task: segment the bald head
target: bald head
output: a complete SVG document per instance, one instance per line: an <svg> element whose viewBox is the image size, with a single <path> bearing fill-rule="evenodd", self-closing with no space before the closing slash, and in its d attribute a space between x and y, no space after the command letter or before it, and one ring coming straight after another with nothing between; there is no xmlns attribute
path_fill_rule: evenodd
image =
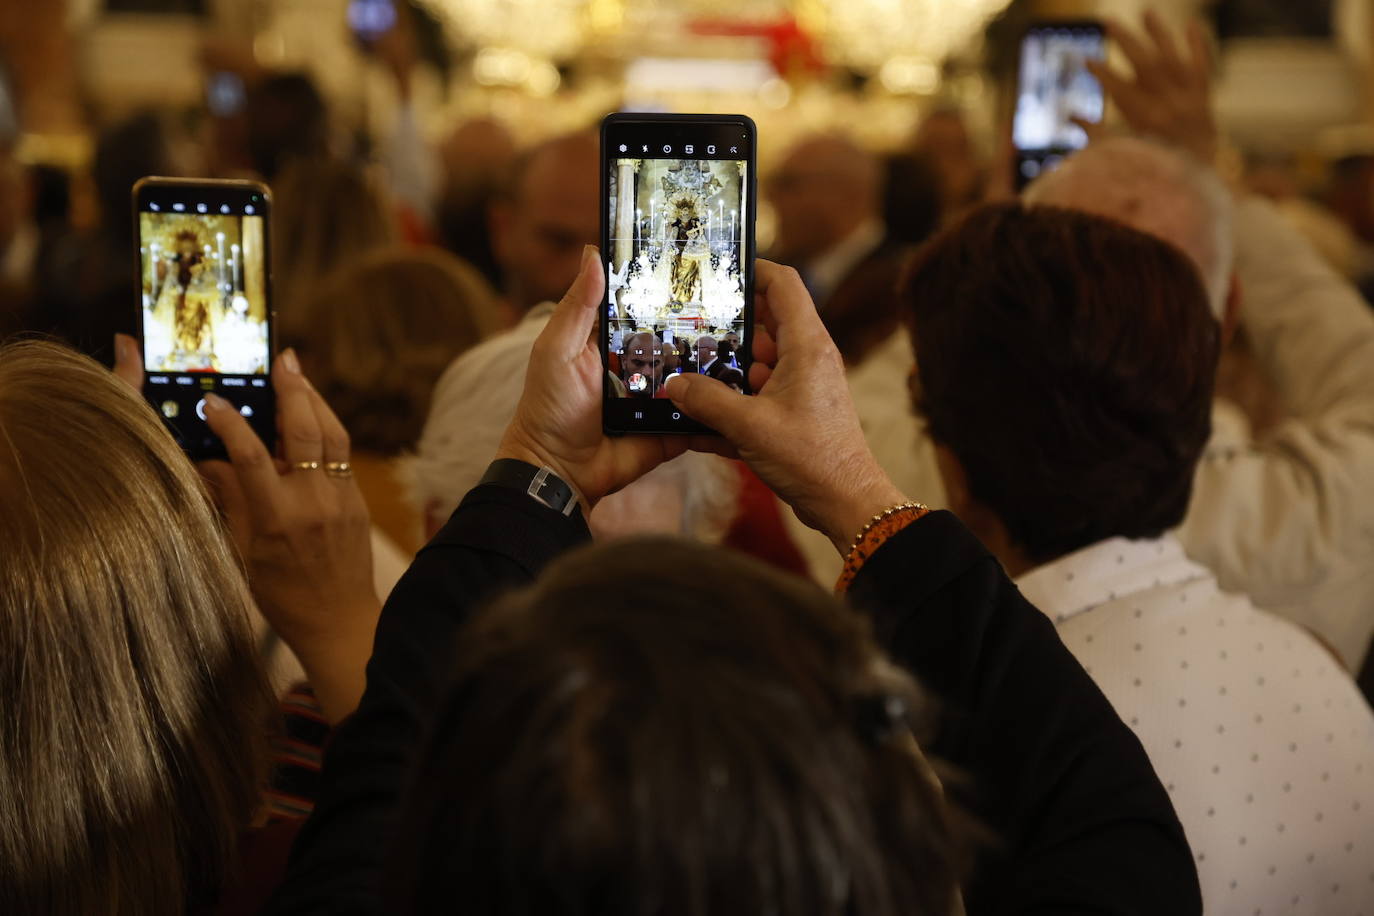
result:
<svg viewBox="0 0 1374 916"><path fill-rule="evenodd" d="M517 162L504 196L492 213L492 247L505 277L505 291L517 307L525 310L543 301L557 301L578 273L583 246L596 243L599 230L598 205L599 148L596 136L581 132L560 137L531 148Z"/></svg>
<svg viewBox="0 0 1374 916"><path fill-rule="evenodd" d="M865 221L878 218L881 169L876 157L844 136L828 134L806 138L791 149L768 183L768 193L778 218L778 246L787 259L805 261L818 256L842 241Z"/></svg>
<svg viewBox="0 0 1374 916"><path fill-rule="evenodd" d="M1097 142L1071 157L1062 167L1034 181L1023 194L1027 203L1063 207L1109 217L1174 245L1185 252L1201 272L1214 316L1224 320L1233 267L1232 206L1229 193L1213 171L1172 148L1139 138L1113 138Z"/></svg>

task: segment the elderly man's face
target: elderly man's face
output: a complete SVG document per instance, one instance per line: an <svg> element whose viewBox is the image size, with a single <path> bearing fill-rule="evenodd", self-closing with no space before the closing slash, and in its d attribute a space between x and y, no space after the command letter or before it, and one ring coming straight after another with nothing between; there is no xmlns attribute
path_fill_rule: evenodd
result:
<svg viewBox="0 0 1374 916"><path fill-rule="evenodd" d="M630 389L632 394L651 394L659 387L664 375L664 346L652 333L637 333L627 340L622 357L622 378ZM647 387L636 390L634 386L634 378L637 374L647 380Z"/></svg>
<svg viewBox="0 0 1374 916"><path fill-rule="evenodd" d="M703 336L697 340L698 368L703 368L717 357L717 343L714 338L707 336Z"/></svg>

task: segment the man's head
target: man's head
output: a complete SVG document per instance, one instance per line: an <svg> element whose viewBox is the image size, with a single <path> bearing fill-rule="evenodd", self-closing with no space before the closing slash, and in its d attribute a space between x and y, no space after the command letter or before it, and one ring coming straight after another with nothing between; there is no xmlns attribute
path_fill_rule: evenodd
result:
<svg viewBox="0 0 1374 916"><path fill-rule="evenodd" d="M1019 561L1033 566L1112 536L1155 537L1181 522L1190 497L1194 468L1208 437L1220 334L1195 268L1176 248L1111 220L1059 208L1007 205L982 208L935 238L914 262L905 294L913 321L919 372L917 396L939 449L952 507L971 518L994 518Z"/></svg>
<svg viewBox="0 0 1374 916"><path fill-rule="evenodd" d="M462 898L464 911L485 916L501 913L600 914L786 913L798 916L946 914L954 911L959 841L945 802L908 730L908 719L922 720L924 707L911 680L883 659L863 619L819 589L737 554L661 538L592 547L553 563L535 586L509 596L474 619L457 648L453 682L417 767L390 870L400 913L432 912Z"/></svg>
<svg viewBox="0 0 1374 916"><path fill-rule="evenodd" d="M255 86L248 96L246 111L249 151L255 169L269 181L275 178L281 168L294 159L314 160L327 156L329 144L329 122L326 102L310 77L302 73L289 73L271 76Z"/></svg>
<svg viewBox="0 0 1374 916"><path fill-rule="evenodd" d="M697 362L700 370L717 357L718 345L716 339L708 335L703 335L696 340Z"/></svg>
<svg viewBox="0 0 1374 916"><path fill-rule="evenodd" d="M519 310L525 310L545 301L558 301L578 273L584 246L597 243L599 231L599 148L595 135L578 133L548 141L524 153L517 162L504 194L494 203L490 218L493 248L505 280L505 292Z"/></svg>
<svg viewBox="0 0 1374 916"><path fill-rule="evenodd" d="M794 261L806 261L821 255L841 242L867 220L878 218L881 177L880 165L874 156L847 138L837 135L821 135L804 140L791 149L767 183L767 193L777 215L777 246L784 257Z"/></svg>
<svg viewBox="0 0 1374 916"><path fill-rule="evenodd" d="M1232 294L1234 252L1231 196L1214 171L1170 147L1139 138L1117 137L1098 141L1070 158L1060 168L1037 179L1023 193L1027 204L1063 207L1112 218L1172 244L1187 255L1201 273L1214 317L1223 322L1228 321L1228 305Z"/></svg>
<svg viewBox="0 0 1374 916"><path fill-rule="evenodd" d="M621 355L621 376L632 395L651 396L662 383L665 372L665 346L654 333L640 332L625 337Z"/></svg>

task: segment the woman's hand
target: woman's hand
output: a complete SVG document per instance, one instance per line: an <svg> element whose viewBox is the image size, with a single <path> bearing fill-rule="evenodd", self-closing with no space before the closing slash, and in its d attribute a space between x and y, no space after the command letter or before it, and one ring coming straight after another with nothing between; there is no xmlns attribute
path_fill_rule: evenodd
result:
<svg viewBox="0 0 1374 916"><path fill-rule="evenodd" d="M580 272L533 346L521 399L495 458L511 458L550 469L572 487L587 514L600 498L628 485L659 464L691 448L706 451L728 451L724 443L713 437L647 436L606 437L603 429L602 412L604 367L594 335L598 310L604 301L605 277L597 250L589 245L584 251Z"/></svg>
<svg viewBox="0 0 1374 916"><path fill-rule="evenodd" d="M200 471L209 483L245 563L248 580L259 609L300 659L328 719L338 721L355 709L365 684L365 670L380 609L373 583L369 516L359 488L348 470L350 440L341 423L301 373L295 354L290 349L280 354L273 369L281 459L276 461L237 409L218 394L206 395L206 422L224 443L230 460L201 462ZM135 388L141 387L143 374L136 343L122 334L116 341L116 373Z"/></svg>
<svg viewBox="0 0 1374 916"><path fill-rule="evenodd" d="M804 523L825 533L842 553L871 516L906 500L875 460L865 441L849 392L843 362L796 271L760 259L755 269L758 326L754 335L750 381L758 396L743 397L716 379L692 373L670 377L666 387L668 395L685 413L719 431L772 490L790 505Z"/></svg>

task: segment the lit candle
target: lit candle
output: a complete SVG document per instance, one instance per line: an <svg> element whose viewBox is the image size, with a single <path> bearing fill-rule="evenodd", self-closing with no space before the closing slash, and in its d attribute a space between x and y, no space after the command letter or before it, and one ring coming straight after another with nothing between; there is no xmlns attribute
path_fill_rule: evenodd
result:
<svg viewBox="0 0 1374 916"><path fill-rule="evenodd" d="M239 244L231 244L231 264L234 287L234 291L243 290L242 265L241 250Z"/></svg>
<svg viewBox="0 0 1374 916"><path fill-rule="evenodd" d="M225 274L226 266L226 262L224 249L225 237L223 231L216 234L217 242L218 268L219 283L221 291L225 290L228 280Z"/></svg>

